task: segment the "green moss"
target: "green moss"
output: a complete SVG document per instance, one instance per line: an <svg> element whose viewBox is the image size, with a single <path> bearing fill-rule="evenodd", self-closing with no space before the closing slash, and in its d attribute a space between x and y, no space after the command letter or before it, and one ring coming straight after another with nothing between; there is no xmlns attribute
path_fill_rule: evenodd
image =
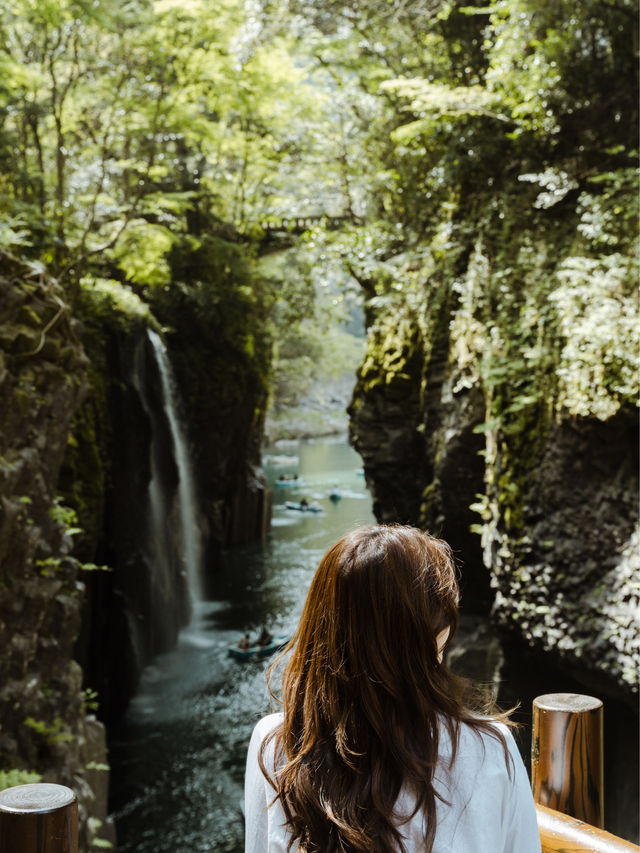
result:
<svg viewBox="0 0 640 853"><path fill-rule="evenodd" d="M407 395L416 384L416 377L420 375L424 356L420 332L416 324L407 318L398 319L398 315L394 312L383 316L368 334L366 355L358 374L359 380L356 397L361 394L367 395L377 388L382 388L387 396L401 398Z"/></svg>
<svg viewBox="0 0 640 853"><path fill-rule="evenodd" d="M132 288L114 280L90 276L82 279L77 309L80 316L88 326L115 333L132 334L137 329L145 328L149 326L158 328L149 306Z"/></svg>
<svg viewBox="0 0 640 853"><path fill-rule="evenodd" d="M107 445L109 416L107 409L106 391L107 375L105 345L114 325L119 328L119 321L110 316L106 321L106 327L100 325L105 316L91 311L84 317L85 325L84 344L89 360L88 372L89 390L83 403L77 411L72 421L58 487L63 502L74 509L82 532L76 537L74 551L81 559L90 560L93 556L96 542L101 530L105 484L109 468L109 459Z"/></svg>

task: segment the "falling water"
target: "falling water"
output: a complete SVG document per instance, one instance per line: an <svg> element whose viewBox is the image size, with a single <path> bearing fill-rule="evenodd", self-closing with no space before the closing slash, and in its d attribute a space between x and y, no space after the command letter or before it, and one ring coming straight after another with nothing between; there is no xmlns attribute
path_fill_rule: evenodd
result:
<svg viewBox="0 0 640 853"><path fill-rule="evenodd" d="M195 496L195 489L186 441L177 411L177 402L176 387L166 349L162 340L154 331L148 329L148 336L154 351L160 375L165 411L169 424L179 478L178 488L179 512L183 553L189 592L192 604L201 599L201 583L200 574L201 556L200 541L197 524L197 504ZM154 494L153 479L150 490L152 513L157 513L159 505L158 496ZM163 524L162 519L153 519Z"/></svg>

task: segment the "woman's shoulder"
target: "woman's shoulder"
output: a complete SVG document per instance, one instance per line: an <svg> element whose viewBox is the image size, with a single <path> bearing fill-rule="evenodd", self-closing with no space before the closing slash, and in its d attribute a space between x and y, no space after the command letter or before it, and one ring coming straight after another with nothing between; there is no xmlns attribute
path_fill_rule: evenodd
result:
<svg viewBox="0 0 640 853"><path fill-rule="evenodd" d="M250 748L257 750L262 743L283 721L283 713L273 713L261 718L255 725L252 734Z"/></svg>
<svg viewBox="0 0 640 853"><path fill-rule="evenodd" d="M461 736L465 737L480 736L481 739L498 740L499 743L503 739L508 741L513 739L511 733L510 726L503 722L490 717L480 716L475 716L460 722L460 728Z"/></svg>
<svg viewBox="0 0 640 853"><path fill-rule="evenodd" d="M269 772L272 772L275 766L275 746L272 738L267 742L265 751L263 745L270 735L283 720L283 716L280 712L262 717L254 727L247 754L247 773L253 777L257 774L260 766L260 756L263 752L262 759ZM259 775L265 775L261 769Z"/></svg>
<svg viewBox="0 0 640 853"><path fill-rule="evenodd" d="M478 717L477 721L483 724L477 727L473 722L461 721L458 725L458 740L456 752L458 759L462 757L467 760L484 762L487 758L491 761L498 760L499 764L505 765L505 746L508 755L512 757L519 753L509 726L504 723L490 718ZM441 744L441 756L451 755L451 742L445 725Z"/></svg>
<svg viewBox="0 0 640 853"><path fill-rule="evenodd" d="M279 712L277 713L273 713L261 718L256 724L254 728L254 732L260 735L260 738L263 739L283 721L283 714Z"/></svg>

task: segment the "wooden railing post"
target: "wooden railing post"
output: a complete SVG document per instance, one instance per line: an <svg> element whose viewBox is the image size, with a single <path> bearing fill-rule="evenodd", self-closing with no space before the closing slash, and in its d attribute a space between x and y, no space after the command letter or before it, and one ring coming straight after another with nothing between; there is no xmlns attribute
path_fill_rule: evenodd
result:
<svg viewBox="0 0 640 853"><path fill-rule="evenodd" d="M55 784L40 783L13 787L0 792L0 852L5 853L78 853L78 807L76 795L67 787Z"/></svg>
<svg viewBox="0 0 640 853"><path fill-rule="evenodd" d="M603 828L603 702L595 697L566 693L540 695L533 702L532 771L532 785L534 798L537 803L576 818L598 828Z"/></svg>

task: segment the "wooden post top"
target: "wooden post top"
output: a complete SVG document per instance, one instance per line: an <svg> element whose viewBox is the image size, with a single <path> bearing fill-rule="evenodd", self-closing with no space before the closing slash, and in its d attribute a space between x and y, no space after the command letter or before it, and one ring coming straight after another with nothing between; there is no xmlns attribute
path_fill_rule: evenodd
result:
<svg viewBox="0 0 640 853"><path fill-rule="evenodd" d="M540 710L577 713L582 713L595 710L603 706L602 701L595 697L580 694L566 693L556 693L552 694L546 694L536 697L533 701L533 705Z"/></svg>
<svg viewBox="0 0 640 853"><path fill-rule="evenodd" d="M9 788L0 792L0 812L19 813L17 814L38 813L43 814L55 811L73 804L76 800L76 794L69 788L62 785L50 783L35 783Z"/></svg>

